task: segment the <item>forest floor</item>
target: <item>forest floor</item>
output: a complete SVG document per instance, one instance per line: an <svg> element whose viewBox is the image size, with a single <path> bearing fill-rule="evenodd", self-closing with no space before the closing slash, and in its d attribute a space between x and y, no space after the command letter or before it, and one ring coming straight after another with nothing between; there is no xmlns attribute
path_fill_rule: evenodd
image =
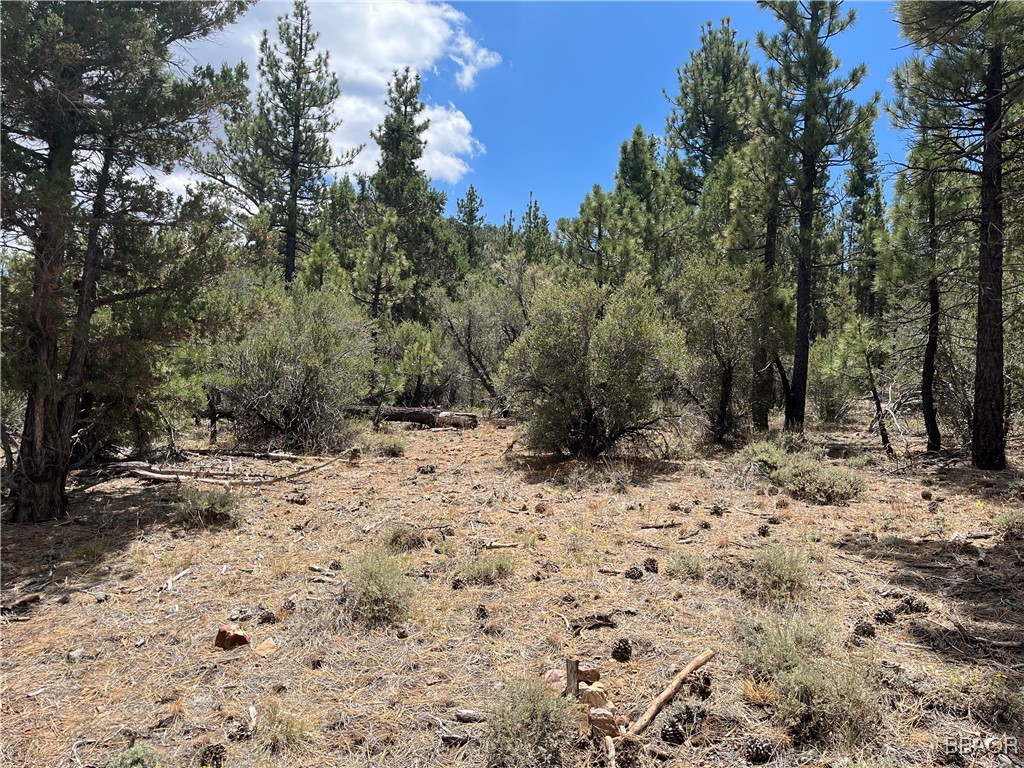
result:
<svg viewBox="0 0 1024 768"><path fill-rule="evenodd" d="M1024 765L1024 699L1024 542L1003 534L996 520L1024 508L1022 472L985 473L971 470L965 458L895 465L877 448L876 438L852 427L809 434L807 450L864 478L866 491L841 507L801 502L746 470L729 452L705 452L672 462L611 459L590 465L535 456L512 444L516 432L486 423L474 431L389 429L405 446L404 456L386 458L370 451L279 482L236 487L235 524L196 529L179 513L179 486L93 471L77 475L70 518L34 526L4 526L2 565L3 638L0 764L30 768L101 767L132 744L148 745L165 766L480 766L486 764L485 725L455 722L457 708L492 712L502 686L515 679L539 679L571 657L600 670L607 695L632 722L690 659L713 649L700 705L687 687L643 736L637 765L742 765L752 735L772 743L771 765ZM784 727L772 689L751 678L743 638L772 626L820 628L815 656L864 683L857 739L798 740ZM415 530L425 545L400 555L415 589L412 611L401 623L374 629L350 618L344 599L357 561L399 526ZM194 454L182 467L251 478L284 477L329 461L314 457L290 461ZM756 588L770 552L782 553L805 577L786 601L766 601ZM512 572L493 584L462 584L467 566L504 557ZM604 765L602 745L579 738L563 751L566 766ZM233 621L251 634L251 645L224 651L213 645L219 626ZM678 746L661 740L664 722L699 707ZM628 663L611 659L612 646L625 637L634 651ZM642 579L626 578L630 566L641 566Z"/></svg>

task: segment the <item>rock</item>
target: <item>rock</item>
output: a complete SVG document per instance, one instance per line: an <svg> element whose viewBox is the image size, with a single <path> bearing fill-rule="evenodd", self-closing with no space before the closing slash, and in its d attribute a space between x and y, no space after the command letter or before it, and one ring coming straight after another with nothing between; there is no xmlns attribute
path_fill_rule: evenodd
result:
<svg viewBox="0 0 1024 768"><path fill-rule="evenodd" d="M565 669L549 669L544 676L544 683L554 692L560 694L563 692L567 684L567 675Z"/></svg>
<svg viewBox="0 0 1024 768"><path fill-rule="evenodd" d="M252 648L253 654L261 658L265 658L273 654L277 649L277 643L272 639L266 639ZM245 641L248 642L248 637Z"/></svg>
<svg viewBox="0 0 1024 768"><path fill-rule="evenodd" d="M591 685L583 684L580 685L580 699L587 707L606 709L611 711L615 708L610 703L605 693L603 685L599 683L595 683Z"/></svg>
<svg viewBox="0 0 1024 768"><path fill-rule="evenodd" d="M419 474L430 475L436 473L436 465L430 464L425 465L417 466L417 471Z"/></svg>
<svg viewBox="0 0 1024 768"><path fill-rule="evenodd" d="M486 721L488 717L487 713L466 709L457 709L454 714L454 719L460 723L477 723Z"/></svg>
<svg viewBox="0 0 1024 768"><path fill-rule="evenodd" d="M601 676L600 670L595 667L583 667L581 666L578 671L578 678L580 682L589 683L595 683L600 680Z"/></svg>
<svg viewBox="0 0 1024 768"><path fill-rule="evenodd" d="M215 641L215 646L228 651L241 645L246 645L250 644L250 635L234 624L224 624L219 629Z"/></svg>
<svg viewBox="0 0 1024 768"><path fill-rule="evenodd" d="M591 730L594 735L616 737L619 735L619 726L613 713L605 708L590 708L588 717Z"/></svg>

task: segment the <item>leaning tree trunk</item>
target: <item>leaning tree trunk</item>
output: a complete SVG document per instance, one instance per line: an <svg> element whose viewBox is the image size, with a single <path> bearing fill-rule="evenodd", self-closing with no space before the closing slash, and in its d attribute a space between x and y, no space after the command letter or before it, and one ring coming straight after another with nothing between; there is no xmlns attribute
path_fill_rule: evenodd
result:
<svg viewBox="0 0 1024 768"><path fill-rule="evenodd" d="M1002 49L997 45L988 50L988 65L984 82L984 141L981 176L979 258L974 413L972 428L972 456L974 465L980 469L999 470L1006 468L1004 420L1004 374L1002 288L1003 217L1002 202L1002 110L1003 76Z"/></svg>
<svg viewBox="0 0 1024 768"><path fill-rule="evenodd" d="M928 283L928 295L929 311L927 337L922 370L922 410L927 436L927 451L932 454L941 450L941 434L939 429L934 399L934 377L939 333L940 295L937 271L938 241L936 218L936 200L933 177L929 176L927 189L928 201L929 240L928 245L930 268Z"/></svg>

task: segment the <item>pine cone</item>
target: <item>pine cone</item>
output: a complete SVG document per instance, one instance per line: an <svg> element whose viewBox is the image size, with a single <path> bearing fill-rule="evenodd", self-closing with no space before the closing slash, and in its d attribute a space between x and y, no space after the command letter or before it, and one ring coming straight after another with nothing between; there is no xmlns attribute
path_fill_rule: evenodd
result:
<svg viewBox="0 0 1024 768"><path fill-rule="evenodd" d="M199 765L205 768L222 768L227 755L227 750L224 744L211 744L207 746L198 755Z"/></svg>
<svg viewBox="0 0 1024 768"><path fill-rule="evenodd" d="M769 740L763 737L757 736L751 736L746 740L743 751L743 756L749 763L758 765L766 763L774 757L775 753L775 745Z"/></svg>
<svg viewBox="0 0 1024 768"><path fill-rule="evenodd" d="M711 696L712 675L706 670L700 672L689 679L688 684L690 693L698 698L702 701L706 701Z"/></svg>
<svg viewBox="0 0 1024 768"><path fill-rule="evenodd" d="M758 535L761 537L768 537L770 534L770 527L766 524L762 524L757 530Z"/></svg>
<svg viewBox="0 0 1024 768"><path fill-rule="evenodd" d="M643 570L639 567L635 566L631 566L626 570L624 575L627 579L634 580L639 580L643 578Z"/></svg>
<svg viewBox="0 0 1024 768"><path fill-rule="evenodd" d="M621 638L614 644L611 654L612 658L616 661L623 663L629 662L632 657L633 649L631 641L627 638Z"/></svg>
<svg viewBox="0 0 1024 768"><path fill-rule="evenodd" d="M878 610L874 615L874 620L880 624L893 624L895 621L895 612L891 609L886 608Z"/></svg>
<svg viewBox="0 0 1024 768"><path fill-rule="evenodd" d="M767 523L771 525L777 525L781 523L781 519L775 515L773 515L767 518Z"/></svg>
<svg viewBox="0 0 1024 768"><path fill-rule="evenodd" d="M928 606L925 602L913 595L905 595L897 608L900 612L909 613L926 613L930 610Z"/></svg>
<svg viewBox="0 0 1024 768"><path fill-rule="evenodd" d="M659 573L659 566L658 562L655 558L651 557L644 560L643 565L644 570L650 573L655 574Z"/></svg>
<svg viewBox="0 0 1024 768"><path fill-rule="evenodd" d="M667 743L678 746L684 744L687 738L688 734L687 722L683 719L678 717L673 717L664 724L661 730L661 739Z"/></svg>
<svg viewBox="0 0 1024 768"><path fill-rule="evenodd" d="M475 610L475 614L477 619L483 620L488 618L489 614L487 607L483 604L479 604Z"/></svg>
<svg viewBox="0 0 1024 768"><path fill-rule="evenodd" d="M719 517L723 516L726 511L728 511L727 508L717 504L710 506L709 512L713 516Z"/></svg>
<svg viewBox="0 0 1024 768"><path fill-rule="evenodd" d="M860 619L856 623L853 630L854 636L868 638L877 636L875 627L871 622L864 619Z"/></svg>

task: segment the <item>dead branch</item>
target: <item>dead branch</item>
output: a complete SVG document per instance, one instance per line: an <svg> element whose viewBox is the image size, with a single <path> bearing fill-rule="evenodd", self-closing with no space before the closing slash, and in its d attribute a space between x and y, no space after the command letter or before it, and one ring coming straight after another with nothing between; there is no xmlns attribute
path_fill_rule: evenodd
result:
<svg viewBox="0 0 1024 768"><path fill-rule="evenodd" d="M671 701L678 692L689 675L708 662L716 655L715 651L708 649L693 660L681 671L652 703L639 719L630 726L625 735L627 737L635 737L643 733L666 705Z"/></svg>

